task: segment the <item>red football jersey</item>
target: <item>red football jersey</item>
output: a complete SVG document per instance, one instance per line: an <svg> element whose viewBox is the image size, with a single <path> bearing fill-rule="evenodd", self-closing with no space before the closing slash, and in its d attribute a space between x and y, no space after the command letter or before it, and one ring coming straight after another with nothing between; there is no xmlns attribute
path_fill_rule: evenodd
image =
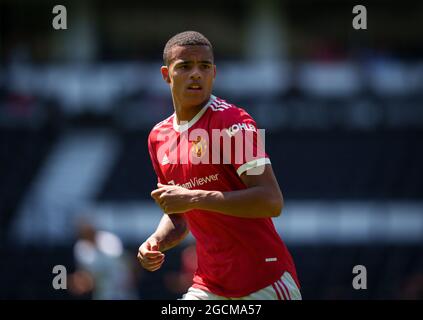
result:
<svg viewBox="0 0 423 320"><path fill-rule="evenodd" d="M246 111L212 95L208 102L191 121L177 125L175 113L154 127L149 136L148 143L151 160L160 183L179 185L188 189L211 190L226 192L247 188L240 177L244 172L255 167L262 168L264 164L270 164L270 160L264 150L262 139L258 138L258 130L255 122ZM276 230L271 218L241 218L204 210L192 210L183 214L196 241L198 268L193 279L193 286L226 297L242 297L266 287L278 280L285 271L289 271L299 287L293 259Z"/></svg>

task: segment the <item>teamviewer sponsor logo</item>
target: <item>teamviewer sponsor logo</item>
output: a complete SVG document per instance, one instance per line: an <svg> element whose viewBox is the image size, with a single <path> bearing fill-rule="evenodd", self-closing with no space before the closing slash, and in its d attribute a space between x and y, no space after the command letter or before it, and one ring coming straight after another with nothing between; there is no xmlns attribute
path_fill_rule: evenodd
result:
<svg viewBox="0 0 423 320"><path fill-rule="evenodd" d="M180 186L187 189L190 189L207 184L213 181L218 181L218 177L219 175L218 173L216 174L211 174L211 175L199 178L197 177L192 178L187 182L180 184L176 184L174 180L169 181L167 184Z"/></svg>

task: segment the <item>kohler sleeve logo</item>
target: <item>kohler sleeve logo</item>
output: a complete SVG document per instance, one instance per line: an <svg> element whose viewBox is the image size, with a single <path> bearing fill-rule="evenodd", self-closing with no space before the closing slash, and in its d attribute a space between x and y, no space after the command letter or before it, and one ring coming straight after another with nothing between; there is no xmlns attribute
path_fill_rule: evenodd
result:
<svg viewBox="0 0 423 320"><path fill-rule="evenodd" d="M242 130L247 131L256 132L256 129L254 125L250 123L238 123L234 124L226 130L226 131L229 136L231 136L235 135L238 131Z"/></svg>

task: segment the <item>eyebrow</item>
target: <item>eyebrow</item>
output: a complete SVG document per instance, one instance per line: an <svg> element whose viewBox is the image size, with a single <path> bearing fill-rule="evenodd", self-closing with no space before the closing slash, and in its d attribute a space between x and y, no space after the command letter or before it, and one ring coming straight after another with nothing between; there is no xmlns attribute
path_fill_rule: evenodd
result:
<svg viewBox="0 0 423 320"><path fill-rule="evenodd" d="M182 65L186 64L193 63L193 60L186 60L176 63L176 65ZM201 60L203 61L199 61L199 63L204 64L212 64L214 63L210 60Z"/></svg>

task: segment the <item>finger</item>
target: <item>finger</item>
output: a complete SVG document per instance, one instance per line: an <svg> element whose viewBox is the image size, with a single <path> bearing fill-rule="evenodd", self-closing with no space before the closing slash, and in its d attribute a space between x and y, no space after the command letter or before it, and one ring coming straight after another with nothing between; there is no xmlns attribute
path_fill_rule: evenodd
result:
<svg viewBox="0 0 423 320"><path fill-rule="evenodd" d="M158 196L158 200L160 201L164 199L164 198L169 196L169 194L165 192L164 192L159 195Z"/></svg>
<svg viewBox="0 0 423 320"><path fill-rule="evenodd" d="M163 255L162 257L150 258L145 258L143 262L147 265L154 265L162 262L165 258Z"/></svg>
<svg viewBox="0 0 423 320"><path fill-rule="evenodd" d="M159 196L159 195L165 191L165 189L161 188L157 188L159 189L156 189L151 192L151 196L154 198Z"/></svg>
<svg viewBox="0 0 423 320"><path fill-rule="evenodd" d="M164 259L162 259L158 261L141 260L140 261L141 266L146 269L150 269L160 265L163 263Z"/></svg>
<svg viewBox="0 0 423 320"><path fill-rule="evenodd" d="M154 237L150 237L139 247L138 251L142 254L144 254L150 251L158 251L159 249L159 244L158 239L157 239Z"/></svg>
<svg viewBox="0 0 423 320"><path fill-rule="evenodd" d="M149 253L149 248L147 247L147 243L144 243L139 247L138 252L141 256L144 256L148 251Z"/></svg>
<svg viewBox="0 0 423 320"><path fill-rule="evenodd" d="M154 259L165 255L162 252L158 251L145 251L143 252L139 252L137 256L138 257L142 259Z"/></svg>
<svg viewBox="0 0 423 320"><path fill-rule="evenodd" d="M144 260L140 253L138 253L137 258L137 260L141 263L143 263L143 259Z"/></svg>
<svg viewBox="0 0 423 320"><path fill-rule="evenodd" d="M143 256L151 256L162 255L163 253L159 250L151 250L147 248L144 247L139 250L139 253ZM155 246L155 249L159 249L157 243Z"/></svg>
<svg viewBox="0 0 423 320"><path fill-rule="evenodd" d="M163 262L158 265L154 267L150 268L149 267L149 271L153 272L161 268L161 267L163 263Z"/></svg>
<svg viewBox="0 0 423 320"><path fill-rule="evenodd" d="M147 259L144 255L139 252L137 255L137 259L142 263Z"/></svg>
<svg viewBox="0 0 423 320"><path fill-rule="evenodd" d="M161 256L151 257L139 255L138 257L137 255L138 260L144 264L148 264L155 263L162 261L165 257L164 255Z"/></svg>
<svg viewBox="0 0 423 320"><path fill-rule="evenodd" d="M162 255L158 256L150 257L146 256L148 257L143 257L145 261L157 262L163 260L165 257L165 255Z"/></svg>
<svg viewBox="0 0 423 320"><path fill-rule="evenodd" d="M138 251L141 255L145 256L144 255L147 253L153 250L151 250L151 245L148 241L146 242L145 242L139 247Z"/></svg>
<svg viewBox="0 0 423 320"><path fill-rule="evenodd" d="M162 259L158 261L144 261L142 264L143 267L146 268L153 268L162 264L164 260L165 259Z"/></svg>
<svg viewBox="0 0 423 320"><path fill-rule="evenodd" d="M165 255L159 251L150 251L146 253L142 256L148 259L156 258L157 257L161 257Z"/></svg>
<svg viewBox="0 0 423 320"><path fill-rule="evenodd" d="M153 269L148 270L151 272L154 272L161 268L161 265Z"/></svg>
<svg viewBox="0 0 423 320"><path fill-rule="evenodd" d="M163 264L164 260L164 259L160 261L159 261L152 263L154 262L143 263L142 266L147 269L149 270L154 269L159 267Z"/></svg>
<svg viewBox="0 0 423 320"><path fill-rule="evenodd" d="M152 192L151 196L156 202L159 198L160 194L159 193L153 194Z"/></svg>

